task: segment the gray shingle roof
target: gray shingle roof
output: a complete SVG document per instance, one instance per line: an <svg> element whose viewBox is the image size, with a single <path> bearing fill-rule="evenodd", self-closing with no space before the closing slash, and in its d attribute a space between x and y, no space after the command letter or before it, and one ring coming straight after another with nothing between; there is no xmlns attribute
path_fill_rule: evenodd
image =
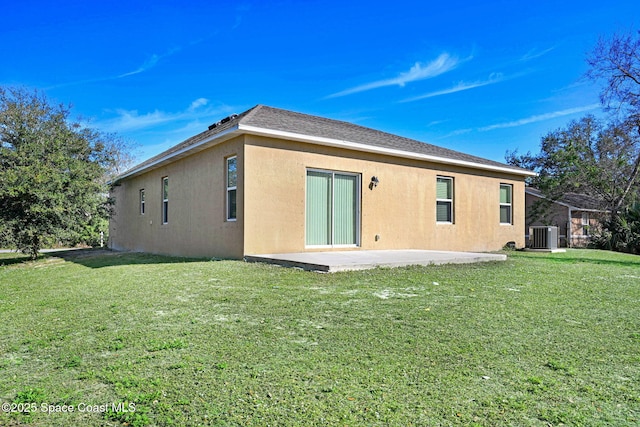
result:
<svg viewBox="0 0 640 427"><path fill-rule="evenodd" d="M239 129L241 134L243 126L278 132L284 132L318 138L324 138L369 146L384 149L429 156L461 162L467 162L490 168L506 169L520 175L532 174L524 169L422 142L346 122L260 105L258 105L238 115L231 116L212 126L207 130L184 141L136 166L119 177L118 180L136 174L141 173L147 169L167 163L172 157L179 153L183 153L203 141L213 139L235 129Z"/></svg>
<svg viewBox="0 0 640 427"><path fill-rule="evenodd" d="M605 212L602 208L603 202L597 198L589 195L569 192L562 195L556 202L557 202L570 207L575 210L592 210ZM525 192L541 198L547 198L540 190L531 187L527 187Z"/></svg>
<svg viewBox="0 0 640 427"><path fill-rule="evenodd" d="M249 111L250 112L240 120L244 124L275 130L280 130L365 144L386 148L418 153L494 166L511 167L502 163L470 155L456 151L387 133L346 122L293 112L260 105Z"/></svg>

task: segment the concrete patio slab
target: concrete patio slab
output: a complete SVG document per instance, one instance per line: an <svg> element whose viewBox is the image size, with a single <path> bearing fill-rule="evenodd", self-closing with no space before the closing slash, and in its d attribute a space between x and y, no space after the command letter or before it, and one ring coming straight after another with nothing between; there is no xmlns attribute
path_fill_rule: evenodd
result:
<svg viewBox="0 0 640 427"><path fill-rule="evenodd" d="M548 249L539 249L525 248L524 250L528 252L533 252L552 253L565 253L566 251L567 250L562 248Z"/></svg>
<svg viewBox="0 0 640 427"><path fill-rule="evenodd" d="M292 253L247 255L244 259L248 262L265 262L290 267L296 267L311 271L330 272L371 269L377 267L396 267L414 265L425 265L458 264L497 261L505 261L508 256L501 254L416 250L376 250L372 251L349 251Z"/></svg>

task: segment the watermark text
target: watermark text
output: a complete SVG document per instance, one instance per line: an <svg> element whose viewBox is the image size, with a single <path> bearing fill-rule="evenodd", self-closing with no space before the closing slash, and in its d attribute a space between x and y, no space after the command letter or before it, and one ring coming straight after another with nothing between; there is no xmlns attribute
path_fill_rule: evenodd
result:
<svg viewBox="0 0 640 427"><path fill-rule="evenodd" d="M135 412L136 408L136 403L132 402L115 402L103 404L91 404L82 402L75 405L67 405L44 403L13 403L3 402L1 405L1 411L5 413L71 413L75 412L88 413L104 413L109 411L118 413Z"/></svg>

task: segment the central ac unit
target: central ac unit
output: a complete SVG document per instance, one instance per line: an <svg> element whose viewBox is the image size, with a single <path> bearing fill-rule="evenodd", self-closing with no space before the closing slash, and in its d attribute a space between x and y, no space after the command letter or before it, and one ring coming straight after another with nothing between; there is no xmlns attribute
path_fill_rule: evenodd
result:
<svg viewBox="0 0 640 427"><path fill-rule="evenodd" d="M558 248L558 227L552 226L534 226L530 228L530 249L539 249L554 250Z"/></svg>

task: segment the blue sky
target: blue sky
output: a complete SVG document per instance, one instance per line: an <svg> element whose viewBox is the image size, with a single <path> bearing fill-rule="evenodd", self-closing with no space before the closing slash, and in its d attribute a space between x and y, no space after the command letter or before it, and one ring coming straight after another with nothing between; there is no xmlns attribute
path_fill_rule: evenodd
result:
<svg viewBox="0 0 640 427"><path fill-rule="evenodd" d="M43 91L52 101L73 105L73 114L106 132L114 132L138 145L136 153L140 161L204 130L210 124L226 116L262 104L350 122L503 162L506 150L538 151L541 136L586 114L601 114L598 98L599 87L581 77L586 70L585 56L600 37L640 28L640 3L636 0L606 1L411 1L196 1L183 2L89 1L24 1L3 5L0 51L0 85L15 85Z"/></svg>

